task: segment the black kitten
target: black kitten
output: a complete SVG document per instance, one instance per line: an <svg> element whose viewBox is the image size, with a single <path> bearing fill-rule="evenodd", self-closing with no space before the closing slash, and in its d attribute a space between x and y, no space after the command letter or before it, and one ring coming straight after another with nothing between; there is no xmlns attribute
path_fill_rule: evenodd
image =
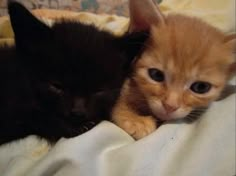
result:
<svg viewBox="0 0 236 176"><path fill-rule="evenodd" d="M55 141L62 137L72 137L80 134L91 128L101 120L108 119L111 108L119 94L119 90L128 72L128 68L136 54L141 50L143 42L146 40L147 35L143 33L128 34L122 37L116 37L106 32L99 31L95 27L82 24L77 22L63 21L55 24L50 28L41 22L19 3L13 2L8 4L11 23L15 34L15 47L8 47L0 48L0 144L24 137L31 134L35 134L51 141Z"/></svg>

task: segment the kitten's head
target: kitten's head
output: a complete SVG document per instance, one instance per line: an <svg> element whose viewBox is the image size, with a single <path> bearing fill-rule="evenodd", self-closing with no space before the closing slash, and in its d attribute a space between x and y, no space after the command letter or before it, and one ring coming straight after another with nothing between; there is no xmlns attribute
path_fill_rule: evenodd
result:
<svg viewBox="0 0 236 176"><path fill-rule="evenodd" d="M104 91L117 88L121 85L128 67L135 55L141 49L143 41L147 38L145 33L136 33L130 34L120 37L116 37L106 32L99 31L95 27L81 24L77 22L63 20L54 24L52 27L49 27L35 17L24 7L19 3L11 1L8 5L10 18L15 37L16 50L20 60L19 61L27 70L31 76L33 81L43 89L41 92L46 92L47 98L49 93L61 95L66 93L66 97L73 97L86 98L94 94Z"/></svg>
<svg viewBox="0 0 236 176"><path fill-rule="evenodd" d="M158 9L153 14L156 14L150 29L150 38L147 42L146 48L135 64L134 71L132 79L145 97L152 112L156 117L165 120L177 119L182 118L190 114L190 112L200 107L206 107L213 101L218 98L226 83L236 71L235 57L236 41L236 35L231 35L227 36L213 27L197 19L180 15L171 15L163 16Z"/></svg>

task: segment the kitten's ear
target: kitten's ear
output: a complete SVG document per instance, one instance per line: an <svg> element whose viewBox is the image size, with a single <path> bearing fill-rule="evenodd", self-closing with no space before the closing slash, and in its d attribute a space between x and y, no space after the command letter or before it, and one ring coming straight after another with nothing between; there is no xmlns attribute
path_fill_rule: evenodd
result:
<svg viewBox="0 0 236 176"><path fill-rule="evenodd" d="M44 39L46 39L51 36L51 29L43 23L41 22L27 10L24 6L17 2L13 1L9 1L8 4L8 10L10 17L11 24L14 32L16 45L21 45L27 47L31 45L33 41L41 41Z"/></svg>
<svg viewBox="0 0 236 176"><path fill-rule="evenodd" d="M236 73L236 34L231 34L227 36L226 37L224 40L224 45L228 48L230 49L233 54L234 58L233 56L234 60L233 63L231 65L229 70L230 74L231 75L235 75Z"/></svg>
<svg viewBox="0 0 236 176"><path fill-rule="evenodd" d="M231 34L227 36L226 36L224 40L224 44L231 49L234 54L236 54L236 34Z"/></svg>
<svg viewBox="0 0 236 176"><path fill-rule="evenodd" d="M149 33L145 31L146 32L142 31L144 32L139 32L127 33L123 36L119 38L118 39L119 48L126 53L127 57L128 57L128 61L126 61L128 67L134 60L135 60L136 56L140 54L144 48L145 46L145 42L148 38L149 37Z"/></svg>
<svg viewBox="0 0 236 176"><path fill-rule="evenodd" d="M157 25L163 23L164 23L164 17L157 5L158 4L154 1L156 0L129 0L130 19L129 33L130 32L134 32L138 31L149 30L150 26L153 25Z"/></svg>

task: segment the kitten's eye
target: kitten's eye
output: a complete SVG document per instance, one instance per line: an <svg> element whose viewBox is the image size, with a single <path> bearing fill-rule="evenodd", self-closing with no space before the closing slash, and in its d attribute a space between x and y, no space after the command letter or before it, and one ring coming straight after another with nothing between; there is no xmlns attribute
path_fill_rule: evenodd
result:
<svg viewBox="0 0 236 176"><path fill-rule="evenodd" d="M148 68L148 73L150 77L154 80L158 82L160 82L164 81L165 77L163 72L155 68L150 68L149 70Z"/></svg>
<svg viewBox="0 0 236 176"><path fill-rule="evenodd" d="M54 82L50 84L49 87L50 91L51 91L57 94L62 94L63 92L63 87L61 83L57 82Z"/></svg>
<svg viewBox="0 0 236 176"><path fill-rule="evenodd" d="M203 94L208 92L211 88L211 84L206 82L200 81L196 81L198 82L194 82L191 86L190 89L194 92L199 94Z"/></svg>

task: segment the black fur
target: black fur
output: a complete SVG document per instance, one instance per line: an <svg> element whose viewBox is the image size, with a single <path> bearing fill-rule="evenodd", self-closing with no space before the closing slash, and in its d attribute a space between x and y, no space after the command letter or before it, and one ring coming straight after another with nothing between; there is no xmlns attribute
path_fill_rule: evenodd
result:
<svg viewBox="0 0 236 176"><path fill-rule="evenodd" d="M95 27L82 24L76 22L62 21L54 25L50 28L38 20L26 9L20 4L16 2L10 2L8 6L11 23L15 34L15 47L6 47L0 48L0 144L21 138L31 134L34 134L52 141L56 141L61 137L70 137L78 135L88 130L102 120L109 119L109 113L119 93L120 88L124 80L128 73L129 67L135 56L141 50L143 42L147 39L146 33L141 33L127 34L122 37L116 37L106 32L99 31Z"/></svg>

